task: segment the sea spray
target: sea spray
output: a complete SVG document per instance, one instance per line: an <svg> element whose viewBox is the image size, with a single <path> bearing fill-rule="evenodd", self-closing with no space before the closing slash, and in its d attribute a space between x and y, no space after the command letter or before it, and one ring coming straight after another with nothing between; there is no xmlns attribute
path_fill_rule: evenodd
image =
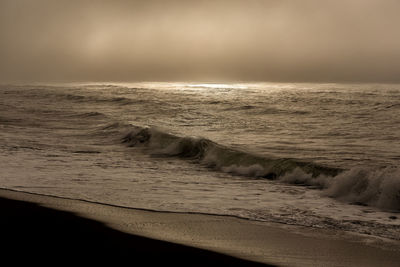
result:
<svg viewBox="0 0 400 267"><path fill-rule="evenodd" d="M373 206L387 210L400 210L400 169L396 167L375 169L369 168L355 167L338 175L332 179L325 191L326 195L344 200L352 203L363 204Z"/></svg>

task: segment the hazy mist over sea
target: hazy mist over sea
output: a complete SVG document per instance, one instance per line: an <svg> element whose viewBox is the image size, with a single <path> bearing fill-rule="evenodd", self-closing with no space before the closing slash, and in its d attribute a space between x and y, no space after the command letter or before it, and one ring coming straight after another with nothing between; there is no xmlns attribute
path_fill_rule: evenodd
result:
<svg viewBox="0 0 400 267"><path fill-rule="evenodd" d="M400 240L400 142L400 15L400 0L304 0L300 1L278 0L195 0L114 0L0 0L0 187L10 189L152 210L206 213L235 216L251 220L325 229L344 230L384 240Z"/></svg>
<svg viewBox="0 0 400 267"><path fill-rule="evenodd" d="M400 2L395 0L326 0L322 1L314 0L293 1L283 0L218 0L214 1L162 0L135 1L119 0L109 1L69 0L1 0L0 5L0 31L2 38L0 45L0 79L7 82L20 81L86 81L220 81L337 82L399 82L400 56L400 38L398 32Z"/></svg>

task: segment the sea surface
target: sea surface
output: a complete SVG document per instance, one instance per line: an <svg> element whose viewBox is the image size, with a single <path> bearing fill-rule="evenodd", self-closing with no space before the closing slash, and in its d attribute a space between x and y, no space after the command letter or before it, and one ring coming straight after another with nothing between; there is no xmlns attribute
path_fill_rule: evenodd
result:
<svg viewBox="0 0 400 267"><path fill-rule="evenodd" d="M255 220L328 229L338 229L386 240L400 240L400 84L241 83L237 84L187 83L71 83L65 84L0 85L0 187L22 191L80 199L129 207L166 211L194 212L229 215Z"/></svg>

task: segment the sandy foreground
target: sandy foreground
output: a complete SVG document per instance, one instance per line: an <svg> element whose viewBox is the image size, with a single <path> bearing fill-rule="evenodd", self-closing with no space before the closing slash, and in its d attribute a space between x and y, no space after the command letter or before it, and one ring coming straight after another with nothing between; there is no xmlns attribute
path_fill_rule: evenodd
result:
<svg viewBox="0 0 400 267"><path fill-rule="evenodd" d="M84 201L0 189L0 220L2 254L14 259L42 262L54 257L58 260L71 261L78 259L96 262L129 259L137 266L148 266L154 264L170 264L186 266L255 266L263 263L284 266L399 266L400 258L400 241L385 242L366 236L355 235L351 233L251 221L233 217L202 214L163 212L126 208Z"/></svg>

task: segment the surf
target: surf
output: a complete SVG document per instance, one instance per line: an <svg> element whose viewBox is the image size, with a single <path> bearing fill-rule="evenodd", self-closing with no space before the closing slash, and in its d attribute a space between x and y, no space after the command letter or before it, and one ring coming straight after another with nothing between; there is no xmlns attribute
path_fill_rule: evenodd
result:
<svg viewBox="0 0 400 267"><path fill-rule="evenodd" d="M349 169L319 165L314 163L288 158L281 158L269 157L235 149L216 143L206 138L196 137L180 136L161 131L155 128L136 126L124 136L120 141L129 147L141 147L153 155L165 157L176 157L190 160L195 163L204 165L209 168L231 174L249 177L275 180L279 182L310 187L323 190L323 195L356 204L374 206L386 210L400 210L400 170L396 168L380 168L376 169L364 167L356 167Z"/></svg>

